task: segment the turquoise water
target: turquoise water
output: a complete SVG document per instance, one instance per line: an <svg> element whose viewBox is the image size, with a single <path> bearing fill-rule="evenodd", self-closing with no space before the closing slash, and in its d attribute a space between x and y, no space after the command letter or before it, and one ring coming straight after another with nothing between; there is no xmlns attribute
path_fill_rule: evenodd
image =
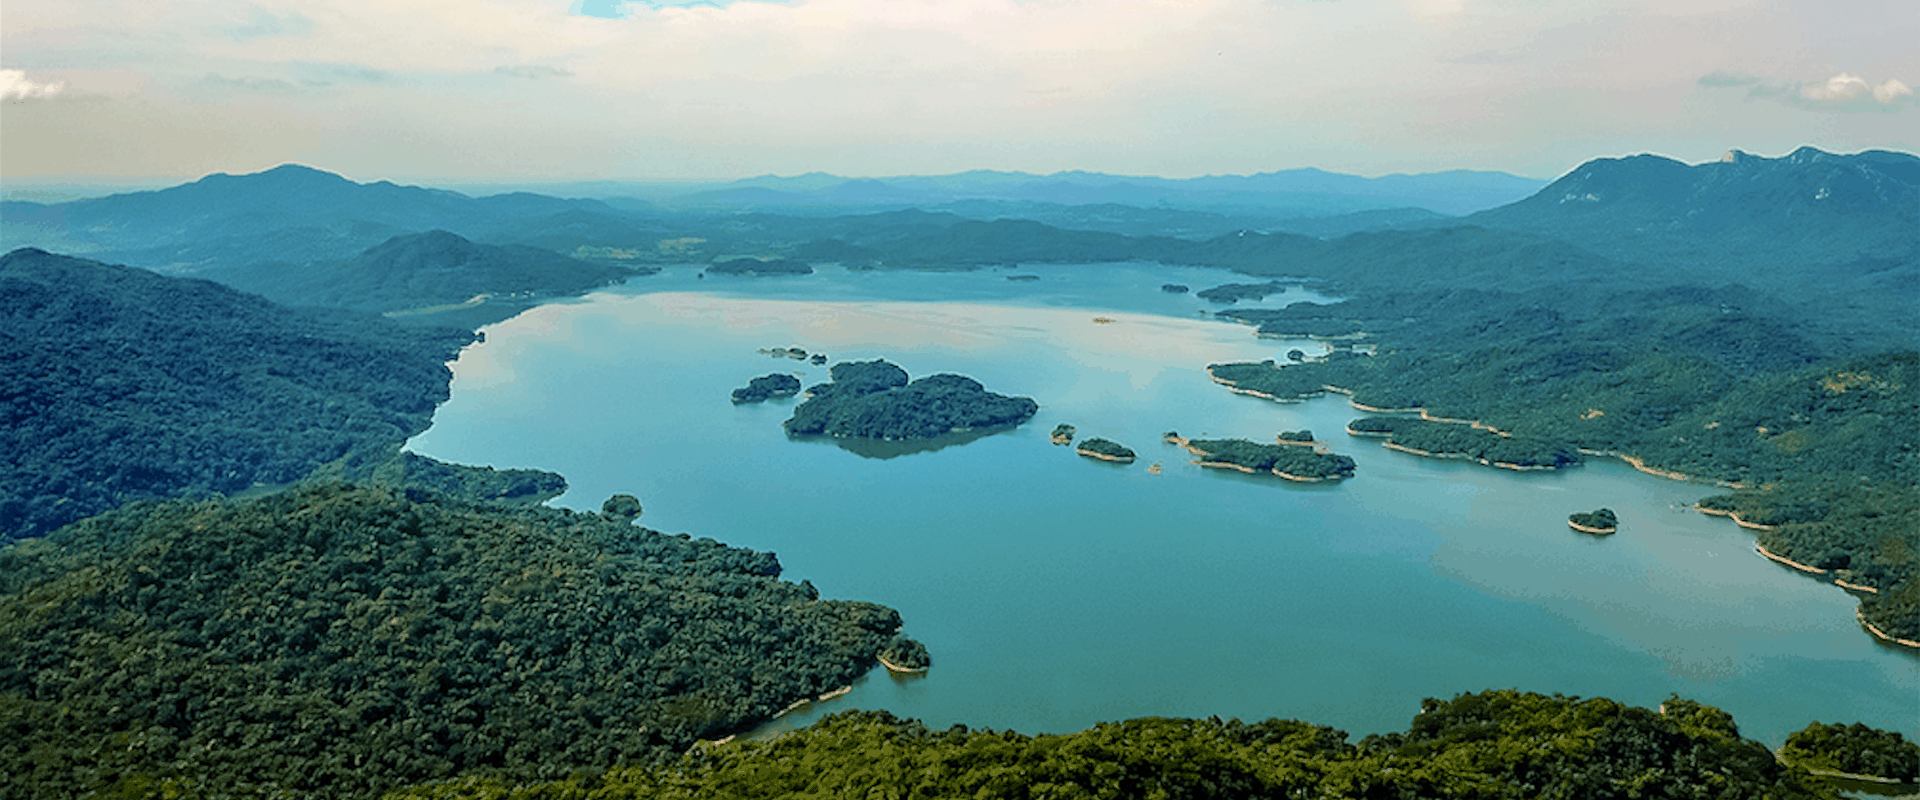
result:
<svg viewBox="0 0 1920 800"><path fill-rule="evenodd" d="M1396 453L1341 432L1354 413L1340 397L1286 405L1233 394L1207 380L1205 364L1324 349L1313 342L1256 339L1247 327L1205 318L1206 302L1158 291L1169 280L1203 288L1233 279L1223 273L1128 264L949 274L829 272L804 278L704 279L681 267L575 302L542 306L494 327L456 363L453 396L411 449L450 461L560 471L573 487L556 505L590 510L617 491L641 497L647 526L777 552L790 580L810 579L827 598L870 600L897 608L936 662L924 677L869 673L845 695L783 717L770 730L801 725L835 709L881 708L940 727L956 723L1034 733L1076 731L1097 722L1143 716L1300 718L1362 734L1405 729L1423 697L1507 687L1656 704L1673 692L1731 710L1746 734L1774 745L1812 720L1860 722L1913 733L1920 718L1920 658L1875 643L1858 629L1847 594L1764 560L1737 526L1684 509L1711 489L1652 478L1610 461L1558 473L1519 473ZM733 407L729 391L766 372L795 372L807 385L826 380L827 368L754 352L792 344L842 360L885 357L917 376L951 370L1042 404L1027 425L935 449L877 451L787 438L780 428L794 400ZM1311 485L1195 467L1161 432L1261 440L1304 427L1359 463L1354 480ZM1083 459L1046 438L1059 422L1133 447L1141 460L1125 466ZM1621 533L1596 538L1568 531L1565 515L1605 505L1619 513ZM1320 297L1299 287L1265 305ZM1013 273L1042 275L1040 282L1006 282Z"/></svg>

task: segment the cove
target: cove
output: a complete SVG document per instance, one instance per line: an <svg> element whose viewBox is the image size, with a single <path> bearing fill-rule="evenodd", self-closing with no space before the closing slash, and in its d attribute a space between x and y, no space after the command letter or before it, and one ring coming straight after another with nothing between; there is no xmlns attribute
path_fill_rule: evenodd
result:
<svg viewBox="0 0 1920 800"><path fill-rule="evenodd" d="M698 278L697 267L674 268L577 301L540 306L494 326L454 364L453 395L409 449L456 462L560 471L573 488L555 504L589 510L619 491L641 497L646 526L778 553L789 579L813 581L825 597L875 601L901 610L908 634L928 644L935 664L925 676L897 677L877 669L840 697L804 706L767 729L801 726L830 711L871 707L926 721L1049 734L1137 716L1297 718L1361 734L1404 729L1423 698L1496 688L1602 697L1652 707L1674 692L1733 712L1744 734L1774 746L1810 721L1857 722L1910 733L1919 719L1920 659L1874 642L1857 627L1848 595L1755 554L1751 534L1686 507L1715 489L1652 478L1612 460L1560 472L1520 473L1397 453L1342 432L1356 413L1338 396L1289 405L1233 394L1207 379L1207 363L1323 352L1318 342L1254 338L1250 328L1203 317L1207 302L1158 291L1168 281L1200 288L1234 280L1228 273L1137 265L1087 265L962 273L844 273L761 279ZM757 375L788 371L808 385L826 380L828 368L754 352L793 345L840 360L889 359L916 376L958 371L999 392L1035 397L1041 411L1024 426L933 447L877 449L785 437L793 399L734 407L728 394ZM1278 431L1305 429L1359 463L1353 480L1314 485L1198 468L1161 433L1270 441ZM1047 440L1061 422L1136 450L1134 465L1095 462ZM1603 506L1619 513L1620 533L1596 538L1568 531L1566 514ZM1320 297L1297 287L1266 305Z"/></svg>

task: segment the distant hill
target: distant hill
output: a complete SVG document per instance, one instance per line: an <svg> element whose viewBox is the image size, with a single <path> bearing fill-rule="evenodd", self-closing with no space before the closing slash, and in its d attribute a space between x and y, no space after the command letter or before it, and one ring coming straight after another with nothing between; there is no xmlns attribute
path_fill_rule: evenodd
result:
<svg viewBox="0 0 1920 800"><path fill-rule="evenodd" d="M248 175L216 174L181 186L54 204L8 202L0 208L0 239L7 247L34 246L177 274L219 273L269 262L295 264L351 258L396 236L438 229L485 242L531 242L560 228L574 231L554 245L571 249L580 244L651 245L660 235L648 229L645 214L593 200L572 200L522 193L475 198L455 192L386 182L360 183L319 169L290 164ZM621 237L607 236L608 228L622 230Z"/></svg>
<svg viewBox="0 0 1920 800"><path fill-rule="evenodd" d="M1688 263L1690 270L1728 279L1799 280L1816 267L1825 281L1870 279L1873 272L1891 269L1910 275L1920 259L1920 157L1884 150L1839 156L1805 146L1782 158L1762 158L1733 150L1719 161L1692 165L1653 155L1589 161L1525 200L1472 215L1464 221L1493 228L1530 230L1573 241L1624 260Z"/></svg>
<svg viewBox="0 0 1920 800"><path fill-rule="evenodd" d="M1017 172L974 171L950 175L847 178L817 173L791 178L764 176L652 197L657 201L679 208L748 208L774 210L841 208L926 207L965 201L998 201L1072 206L1110 204L1143 208L1260 216L1268 220L1339 215L1361 211L1413 207L1449 215L1465 214L1521 199L1541 187L1542 181L1496 172L1457 171L1367 178L1312 169L1298 169L1268 173L1174 179L1072 171L1041 175ZM648 192L645 186L633 186L633 191Z"/></svg>
<svg viewBox="0 0 1920 800"><path fill-rule="evenodd" d="M473 336L462 329L404 327L373 316L343 311L289 308L204 280L165 277L144 270L23 249L0 257L0 418L0 541L37 534L133 500L214 496L300 480L325 466L335 478L427 476L436 487L489 497L546 497L564 488L557 476L462 468L398 454L399 444L429 426L435 406L448 397L449 361Z"/></svg>
<svg viewBox="0 0 1920 800"><path fill-rule="evenodd" d="M317 262L303 265L274 262L208 271L203 276L290 305L315 305L377 311L392 311L444 304L459 304L481 295L524 297L585 291L617 281L633 274L631 269L587 262L526 245L481 245L443 229L396 236L347 260Z"/></svg>

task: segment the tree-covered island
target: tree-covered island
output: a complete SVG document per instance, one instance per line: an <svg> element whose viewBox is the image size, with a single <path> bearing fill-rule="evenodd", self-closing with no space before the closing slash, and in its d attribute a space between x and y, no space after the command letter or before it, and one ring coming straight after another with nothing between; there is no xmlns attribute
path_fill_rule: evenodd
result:
<svg viewBox="0 0 1920 800"><path fill-rule="evenodd" d="M1575 448L1560 442L1504 435L1483 426L1403 417L1366 417L1349 422L1348 431L1357 436L1386 438L1386 447L1425 456L1468 459L1485 465L1511 469L1557 469L1582 463L1582 457Z"/></svg>
<svg viewBox="0 0 1920 800"><path fill-rule="evenodd" d="M734 405L760 402L777 397L791 397L799 393L802 384L797 377L787 374L775 373L751 379L748 386L733 391L731 398Z"/></svg>
<svg viewBox="0 0 1920 800"><path fill-rule="evenodd" d="M1076 433L1076 429L1073 425L1065 423L1061 423L1052 431L1049 438L1052 443L1058 445L1065 445L1071 443Z"/></svg>
<svg viewBox="0 0 1920 800"><path fill-rule="evenodd" d="M1277 444L1304 446L1313 446L1318 444L1315 440L1313 432L1309 429L1294 431L1283 431L1277 434L1276 438Z"/></svg>
<svg viewBox="0 0 1920 800"><path fill-rule="evenodd" d="M880 663L891 671L907 673L927 671L931 664L930 655L926 647L919 641L903 636L896 636L883 647L878 656Z"/></svg>
<svg viewBox="0 0 1920 800"><path fill-rule="evenodd" d="M1591 512L1579 512L1569 515L1568 524L1572 529L1586 533L1601 534L1611 534L1616 532L1618 528L1618 521L1614 512L1609 508L1604 507Z"/></svg>
<svg viewBox="0 0 1920 800"><path fill-rule="evenodd" d="M976 380L955 374L936 374L909 382L907 372L892 363L879 359L865 362L844 362L831 367L832 382L808 388L809 398L796 407L793 416L783 424L790 434L822 434L832 436L897 440L930 438L957 431L1016 425L1030 419L1039 409L1033 398L1008 396L987 391Z"/></svg>
<svg viewBox="0 0 1920 800"><path fill-rule="evenodd" d="M1132 463L1136 458L1135 452L1121 444L1102 438L1090 438L1082 441L1076 446L1076 453L1082 456L1096 459L1121 463Z"/></svg>
<svg viewBox="0 0 1920 800"><path fill-rule="evenodd" d="M1183 447L1200 457L1197 463L1204 467L1228 468L1250 473L1270 473L1293 481L1314 482L1349 478L1355 474L1355 462L1349 457L1296 446L1262 444L1245 440L1206 440L1181 438L1175 432L1168 432L1168 441Z"/></svg>

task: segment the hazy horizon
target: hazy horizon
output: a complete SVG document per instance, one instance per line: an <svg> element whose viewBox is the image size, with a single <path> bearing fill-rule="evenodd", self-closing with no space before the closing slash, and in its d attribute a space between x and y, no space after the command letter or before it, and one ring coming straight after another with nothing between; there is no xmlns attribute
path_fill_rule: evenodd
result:
<svg viewBox="0 0 1920 800"><path fill-rule="evenodd" d="M254 172L293 161L363 180L435 185L594 181L709 182L820 171L851 177L951 174L972 169L1190 177L1311 168L1367 176L1481 169L1549 180L1592 158L1653 152L1696 164L1735 148L1772 157L1807 144L1830 152L1920 148L1911 42L1920 39L1920 21L1902 0L1863 0L1842 13L1810 0L1531 3L1524 0L1202 0L1174 5L1143 0L977 0L966 2L879 0L716 1L693 4L568 0L478 0L456 7L341 0L321 6L281 0L169 0L132 8L99 0L13 0L0 9L0 180L15 184L112 176L124 181Z"/></svg>

